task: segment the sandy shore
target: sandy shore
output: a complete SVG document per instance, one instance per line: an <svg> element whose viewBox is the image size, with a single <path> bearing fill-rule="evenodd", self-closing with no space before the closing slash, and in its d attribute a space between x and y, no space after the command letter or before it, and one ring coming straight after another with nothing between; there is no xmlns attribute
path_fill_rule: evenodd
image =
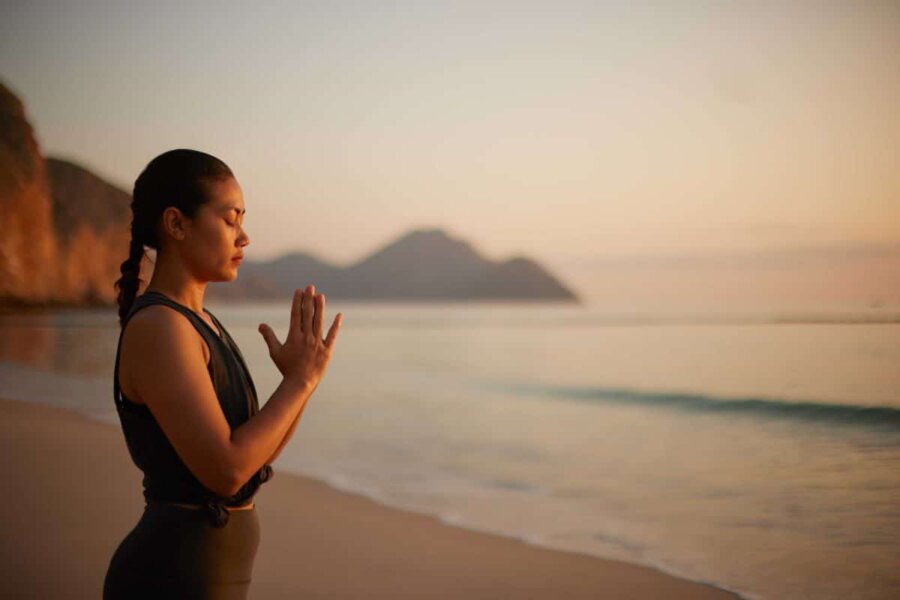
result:
<svg viewBox="0 0 900 600"><path fill-rule="evenodd" d="M503 537L473 532L439 523L436 519L382 506L363 497L335 490L321 482L277 470L275 477L264 485L256 498L262 532L250 597L254 599L311 598L628 598L705 599L737 597L713 587L682 580L648 568L571 553L544 550ZM0 452L6 501L0 538L3 597L17 598L100 598L107 563L118 543L136 523L142 511L141 474L130 461L120 429L64 409L0 399Z"/></svg>

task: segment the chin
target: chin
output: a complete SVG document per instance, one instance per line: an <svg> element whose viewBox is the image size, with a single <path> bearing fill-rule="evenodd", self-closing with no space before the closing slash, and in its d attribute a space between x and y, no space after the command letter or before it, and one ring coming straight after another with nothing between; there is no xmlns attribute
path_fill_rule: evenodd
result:
<svg viewBox="0 0 900 600"><path fill-rule="evenodd" d="M236 280L238 277L238 267L230 266L226 269L217 273L215 278L210 281L216 282L228 282Z"/></svg>

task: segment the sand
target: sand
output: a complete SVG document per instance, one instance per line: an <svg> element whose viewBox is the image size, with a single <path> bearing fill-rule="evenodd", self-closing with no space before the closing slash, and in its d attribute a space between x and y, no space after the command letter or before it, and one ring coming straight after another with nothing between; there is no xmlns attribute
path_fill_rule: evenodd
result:
<svg viewBox="0 0 900 600"><path fill-rule="evenodd" d="M264 485L255 498L262 531L250 595L251 599L314 598L608 598L720 599L737 596L710 586L680 579L649 568L572 553L542 549L514 540L446 525L433 518L383 506L364 497L333 489L325 483L281 471L275 466L275 477ZM120 428L65 409L0 399L0 451L5 502L0 540L3 598L100 598L106 567L117 545L136 523L142 511L141 474L129 459Z"/></svg>

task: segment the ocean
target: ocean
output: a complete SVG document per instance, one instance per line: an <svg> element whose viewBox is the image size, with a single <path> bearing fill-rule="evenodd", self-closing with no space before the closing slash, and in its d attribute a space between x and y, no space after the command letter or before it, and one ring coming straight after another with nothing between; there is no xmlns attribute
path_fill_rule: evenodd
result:
<svg viewBox="0 0 900 600"><path fill-rule="evenodd" d="M328 301L327 325L339 310L345 318L331 364L274 470L311 476L385 504L435 516L453 525L511 536L539 546L635 562L732 590L747 598L883 599L900 597L900 315L885 309L779 314L609 313L598 308L545 304L377 304ZM67 310L50 313L0 316L0 397L63 405L116 424L111 380L118 330L114 310ZM242 348L263 404L281 380L255 327L269 322L283 340L290 304L209 305Z"/></svg>

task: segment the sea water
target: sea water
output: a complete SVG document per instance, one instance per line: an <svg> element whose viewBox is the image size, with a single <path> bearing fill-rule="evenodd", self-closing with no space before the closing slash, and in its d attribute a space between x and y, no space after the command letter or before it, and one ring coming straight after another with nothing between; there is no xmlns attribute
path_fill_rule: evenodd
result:
<svg viewBox="0 0 900 600"><path fill-rule="evenodd" d="M330 367L274 469L312 476L394 507L430 514L454 525L511 536L541 546L636 562L736 591L749 598L898 598L900 588L900 318L881 310L855 314L611 314L595 308L536 304L372 304L329 302L326 328L338 310L345 316ZM111 379L118 329L113 310L86 310L0 318L0 396L68 406L116 424ZM288 320L288 303L209 306L238 342L251 370L263 405L281 379L256 328L259 322L269 322L283 340Z"/></svg>

